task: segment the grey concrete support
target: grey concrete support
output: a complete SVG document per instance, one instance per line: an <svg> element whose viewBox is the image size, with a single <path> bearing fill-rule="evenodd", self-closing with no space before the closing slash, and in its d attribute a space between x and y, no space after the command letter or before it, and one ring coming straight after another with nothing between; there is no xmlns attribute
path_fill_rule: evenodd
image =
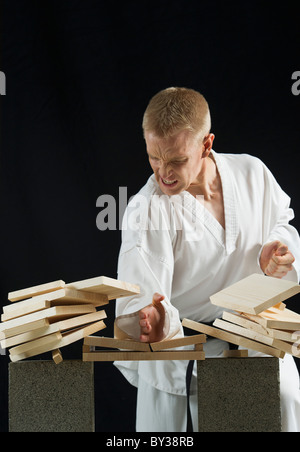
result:
<svg viewBox="0 0 300 452"><path fill-rule="evenodd" d="M69 360L57 365L52 361L24 361L9 364L9 432L91 432L95 431L94 412L94 363L85 363L78 360Z"/></svg>
<svg viewBox="0 0 300 452"><path fill-rule="evenodd" d="M281 425L280 391L279 370L279 360L275 358L227 358L212 359L208 358L204 361L198 361L198 392L199 432L281 432Z"/></svg>

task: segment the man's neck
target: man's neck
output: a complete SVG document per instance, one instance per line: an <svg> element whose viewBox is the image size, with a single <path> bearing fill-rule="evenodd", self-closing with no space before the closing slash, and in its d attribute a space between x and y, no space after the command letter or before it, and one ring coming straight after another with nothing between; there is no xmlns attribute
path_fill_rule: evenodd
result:
<svg viewBox="0 0 300 452"><path fill-rule="evenodd" d="M204 159L202 167L198 177L196 181L192 183L187 191L193 195L193 196L202 195L206 201L209 201L222 189L220 177L218 173L216 165L212 157L209 156Z"/></svg>

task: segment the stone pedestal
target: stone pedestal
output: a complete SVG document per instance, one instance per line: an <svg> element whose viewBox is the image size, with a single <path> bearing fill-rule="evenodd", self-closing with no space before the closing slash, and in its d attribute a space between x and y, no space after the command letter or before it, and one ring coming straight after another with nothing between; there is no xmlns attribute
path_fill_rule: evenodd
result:
<svg viewBox="0 0 300 452"><path fill-rule="evenodd" d="M94 432L94 364L70 360L57 365L52 361L26 361L9 364L9 432Z"/></svg>
<svg viewBox="0 0 300 452"><path fill-rule="evenodd" d="M207 358L206 361L197 361L198 373L198 396L199 432L281 432L281 425L280 391L279 370L279 360L275 358L226 358L213 359Z"/></svg>

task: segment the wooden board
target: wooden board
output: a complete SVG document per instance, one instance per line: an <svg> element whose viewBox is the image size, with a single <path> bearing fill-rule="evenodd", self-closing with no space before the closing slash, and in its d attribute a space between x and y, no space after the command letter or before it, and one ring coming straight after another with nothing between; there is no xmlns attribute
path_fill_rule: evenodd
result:
<svg viewBox="0 0 300 452"><path fill-rule="evenodd" d="M279 358L284 358L285 353L279 350L260 343L254 341L238 335L231 333L212 327L203 324L187 319L183 319L182 325L193 330L200 332L219 339L229 343L232 343L236 345L257 351Z"/></svg>
<svg viewBox="0 0 300 452"><path fill-rule="evenodd" d="M286 320L272 319L261 317L261 325L267 328L283 330L291 331L292 330L296 331L300 330L300 326L299 322L294 322Z"/></svg>
<svg viewBox="0 0 300 452"><path fill-rule="evenodd" d="M273 337L275 336L270 336L269 331L269 330L265 328L261 325L253 321L241 314L224 311L222 315L222 319L238 325L242 327L246 328L250 330L267 336Z"/></svg>
<svg viewBox="0 0 300 452"><path fill-rule="evenodd" d="M153 343L144 343L136 341L130 340L123 340L105 337L93 336L86 337L84 341L84 345L96 347L103 347L121 349L126 349L134 351L158 351L181 347L188 345L202 344L206 342L206 336L202 334L188 337Z"/></svg>
<svg viewBox="0 0 300 452"><path fill-rule="evenodd" d="M0 324L0 332L19 326L43 319L48 319L50 323L53 323L64 319L69 317L73 317L89 313L96 312L96 308L92 305L77 305L73 306L62 306L54 307L46 309L14 319L4 322Z"/></svg>
<svg viewBox="0 0 300 452"><path fill-rule="evenodd" d="M263 327L263 326L249 318L250 315L245 314L245 315L231 313L225 311L222 316L223 319L241 326L250 330L252 330L267 336L287 342L294 342L296 337L295 333L292 331L277 330Z"/></svg>
<svg viewBox="0 0 300 452"><path fill-rule="evenodd" d="M120 281L109 277L102 276L80 281L69 283L65 287L85 291L107 295L109 300L110 300L126 296L130 296L135 294L139 294L140 290L139 286L125 282Z"/></svg>
<svg viewBox="0 0 300 452"><path fill-rule="evenodd" d="M220 319L216 319L212 326L214 326L218 328L247 338L258 342L261 342L272 347L275 340L274 338L266 336L253 330L250 330L241 326L225 321Z"/></svg>
<svg viewBox="0 0 300 452"><path fill-rule="evenodd" d="M83 315L51 324L47 321L43 324L41 328L35 329L30 329L30 330L17 335L8 336L7 338L0 341L0 344L3 349L34 340L44 336L58 332L62 332L76 328L105 319L107 317L105 311L99 311L94 313Z"/></svg>
<svg viewBox="0 0 300 452"><path fill-rule="evenodd" d="M92 304L96 307L105 305L109 303L108 298L106 295L99 294L79 291L65 288L51 292L5 306L3 308L4 313L1 317L2 322L25 315L55 306L85 304Z"/></svg>
<svg viewBox="0 0 300 452"><path fill-rule="evenodd" d="M252 314L258 314L275 305L284 301L300 292L300 288L299 284L293 282L257 274L254 274L211 296L210 299L212 304L231 310Z"/></svg>
<svg viewBox="0 0 300 452"><path fill-rule="evenodd" d="M86 353L85 351L83 354L83 362L92 362L115 361L146 361L169 360L205 360L205 353L202 351L197 351L193 350L191 351L188 350L184 351L168 351L148 352L130 351L126 352L118 351L102 351Z"/></svg>
<svg viewBox="0 0 300 452"><path fill-rule="evenodd" d="M84 339L84 345L96 347L101 347L121 349L126 349L134 351L151 351L149 344L131 340L121 340L112 338L95 336L89 336Z"/></svg>
<svg viewBox="0 0 300 452"><path fill-rule="evenodd" d="M288 343L256 332L234 324L227 322L223 320L218 319L214 322L214 326L219 328L242 336L270 346L282 351L293 355L299 357L300 352L297 349L297 347L293 347L293 344Z"/></svg>
<svg viewBox="0 0 300 452"><path fill-rule="evenodd" d="M48 327L50 323L49 324L49 320L45 319L40 319L42 320L37 320L26 324L22 324L17 326L5 329L2 329L4 330L0 332L0 340L3 340L7 338L21 334L39 329Z"/></svg>
<svg viewBox="0 0 300 452"><path fill-rule="evenodd" d="M61 280L60 280L48 283L39 285L24 289L8 293L8 299L12 302L18 301L27 298L60 289L65 287L65 282Z"/></svg>
<svg viewBox="0 0 300 452"><path fill-rule="evenodd" d="M296 321L300 323L300 316L299 314L288 309L281 310L274 307L271 307L260 314L258 315L262 315L266 317L270 315L273 319L274 315L276 315L276 317L281 318L285 320L291 320Z"/></svg>
<svg viewBox="0 0 300 452"><path fill-rule="evenodd" d="M175 348L192 345L201 344L205 343L206 341L206 336L203 334L199 334L201 335L197 335L186 337L176 339L172 339L167 341L163 341L150 344L152 350L155 351L165 350Z"/></svg>
<svg viewBox="0 0 300 452"><path fill-rule="evenodd" d="M62 339L62 334L59 332L57 332L46 336L23 344L9 349L10 356L28 352L29 351L34 350L38 348L43 348L45 345L46 347L50 344L55 343L61 339Z"/></svg>
<svg viewBox="0 0 300 452"><path fill-rule="evenodd" d="M1 322L3 322L35 312L45 309L47 309L51 307L51 302L48 300L42 300L32 303L31 302L32 299L28 299L25 304L24 301L18 302L12 305L11 305L7 307L18 305L22 302L22 306L19 306L11 311L9 310L6 311L6 306L3 307L4 314L1 315ZM52 293L59 292L60 292L60 290L56 291Z"/></svg>
<svg viewBox="0 0 300 452"><path fill-rule="evenodd" d="M265 328L281 330L292 331L300 331L300 323L297 318L293 318L289 316L274 314L270 312L264 312L258 315L244 314L248 317Z"/></svg>
<svg viewBox="0 0 300 452"><path fill-rule="evenodd" d="M105 295L108 295L109 300L140 293L140 289L138 285L125 282L115 279L103 276L102 276L74 282L67 284L61 280L39 285L8 293L8 299L12 302L22 300L57 290L65 288L75 289L81 291Z"/></svg>
<svg viewBox="0 0 300 452"><path fill-rule="evenodd" d="M267 331L270 336L275 338L276 339L292 343L300 339L300 331L296 332L298 331L281 330L277 329L266 328Z"/></svg>
<svg viewBox="0 0 300 452"><path fill-rule="evenodd" d="M44 353L64 347L82 339L87 336L95 333L106 327L103 321L101 321L88 326L77 330L73 332L68 332L61 335L62 337L57 339L52 342L46 344L38 341L32 341L35 343L31 344L31 348L27 348L23 353L11 353L13 349L10 350L10 358L12 362L15 362Z"/></svg>

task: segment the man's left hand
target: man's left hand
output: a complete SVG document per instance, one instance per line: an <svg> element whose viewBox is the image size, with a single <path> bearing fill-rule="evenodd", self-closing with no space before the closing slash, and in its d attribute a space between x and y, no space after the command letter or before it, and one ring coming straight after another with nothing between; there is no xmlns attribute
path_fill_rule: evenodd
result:
<svg viewBox="0 0 300 452"><path fill-rule="evenodd" d="M268 276L275 277L280 279L287 275L293 268L293 264L295 261L293 254L289 251L288 246L279 241L275 241L265 245L262 251L260 259L260 265L263 272Z"/></svg>

